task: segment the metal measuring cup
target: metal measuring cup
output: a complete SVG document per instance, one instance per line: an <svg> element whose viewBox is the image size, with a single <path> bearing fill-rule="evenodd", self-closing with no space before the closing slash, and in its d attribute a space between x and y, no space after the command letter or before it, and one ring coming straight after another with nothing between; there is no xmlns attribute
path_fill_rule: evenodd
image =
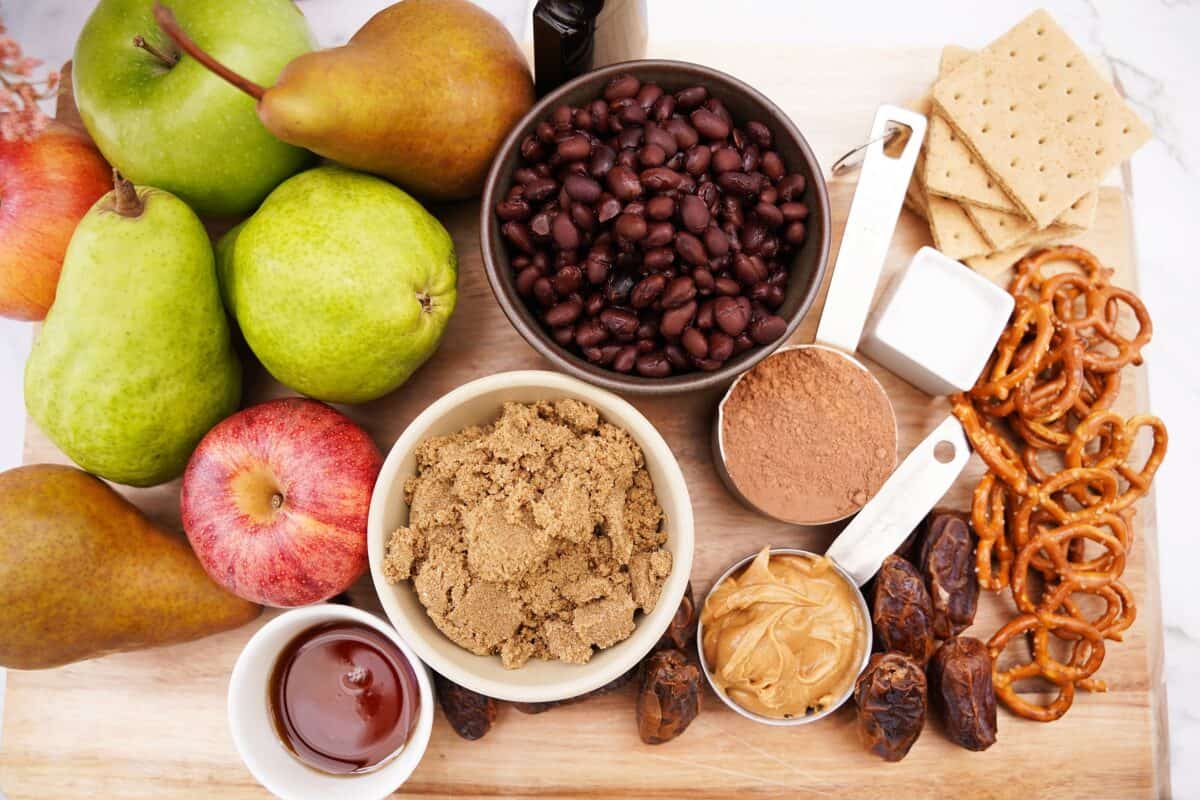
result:
<svg viewBox="0 0 1200 800"><path fill-rule="evenodd" d="M868 384L890 416L892 430L896 429L895 412L881 384L853 354L858 346L900 212L901 206L926 130L926 117L898 106L884 105L876 112L864 158L861 177L855 191L814 343L784 347L759 363L758 369L787 350L817 348L836 354L870 377ZM813 525L832 523L854 514L858 509L827 519L783 518L756 505L742 492L728 470L725 453L724 428L725 407L735 389L749 371L733 382L718 405L712 441L717 471L731 493L747 506L766 515L794 524ZM911 132L899 155L893 158L884 151L897 125L907 127ZM891 445L891 462L895 464L898 442L894 435Z"/></svg>
<svg viewBox="0 0 1200 800"><path fill-rule="evenodd" d="M963 431L956 419L949 417L940 424L921 441L885 482L873 499L868 502L829 547L825 554L833 563L835 574L852 586L857 599L856 613L861 615L860 657L855 670L845 676L845 688L833 702L817 712L790 718L773 718L751 712L741 707L720 689L713 677L714 665L709 664L705 650L703 612L713 592L725 580L746 567L758 553L752 553L734 564L717 579L702 604L697 633L697 642L702 670L712 689L725 704L741 715L756 722L776 726L804 725L826 717L846 702L853 693L856 679L866 665L872 649L872 620L866 599L860 590L879 569L884 559L899 547L935 503L949 490L967 463L970 453ZM792 554L818 559L818 554L800 549L780 548L771 550L771 554Z"/></svg>

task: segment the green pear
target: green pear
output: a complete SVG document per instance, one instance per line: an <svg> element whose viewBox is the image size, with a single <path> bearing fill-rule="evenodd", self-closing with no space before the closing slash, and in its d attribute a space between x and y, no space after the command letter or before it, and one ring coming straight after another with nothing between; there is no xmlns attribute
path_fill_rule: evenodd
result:
<svg viewBox="0 0 1200 800"><path fill-rule="evenodd" d="M139 486L160 484L181 474L195 445L214 424L235 411L240 397L241 368L231 344L228 320L222 310L210 238L198 218L182 201L165 191L131 185L121 178L117 189L102 198L81 220L68 246L56 299L33 346L25 372L25 398L30 416L59 447L82 468L115 482Z"/></svg>
<svg viewBox="0 0 1200 800"><path fill-rule="evenodd" d="M500 21L468 0L407 0L387 7L370 19L344 46L301 55L268 82L247 73L208 45L182 13L177 21L165 7L156 10L156 18L174 44L258 101L258 113L266 128L281 139L348 166L387 177L418 196L439 200L458 199L478 194L500 144L534 102L534 88L528 65L517 43Z"/></svg>
<svg viewBox="0 0 1200 800"><path fill-rule="evenodd" d="M18 669L42 669L112 653L192 640L245 624L259 615L260 607L230 594L211 580L183 538L163 531L103 482L72 467L46 464L21 467L0 474L0 666Z"/></svg>
<svg viewBox="0 0 1200 800"><path fill-rule="evenodd" d="M408 194L379 178L328 165L304 172L282 183L246 223L226 236L218 248L225 256L222 274L227 302L249 347L275 379L300 392L326 402L357 403L377 398L401 385L435 350L457 301L457 261L452 240L445 228Z"/></svg>
<svg viewBox="0 0 1200 800"><path fill-rule="evenodd" d="M259 122L253 101L180 52L153 20L153 0L100 0L83 28L75 50L73 66L75 95L83 121L107 160L135 183L151 185L174 193L203 215L224 216L250 213L280 181L311 164L311 153L278 140ZM174 10L203 45L254 80L273 82L287 63L316 47L306 20L291 0L173 0Z"/></svg>

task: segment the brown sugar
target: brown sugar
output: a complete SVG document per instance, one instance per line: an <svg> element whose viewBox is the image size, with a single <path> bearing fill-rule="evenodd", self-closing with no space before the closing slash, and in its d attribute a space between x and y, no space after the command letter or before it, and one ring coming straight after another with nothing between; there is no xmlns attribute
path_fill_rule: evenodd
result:
<svg viewBox="0 0 1200 800"><path fill-rule="evenodd" d="M886 396L866 370L837 353L817 346L781 351L758 364L737 383L723 407L721 433L726 468L734 484L752 504L774 516L791 521L825 521L839 518L860 509L877 492L896 465L896 423Z"/></svg>
<svg viewBox="0 0 1200 800"><path fill-rule="evenodd" d="M387 545L383 572L391 583L411 579L418 598L437 627L450 639L476 655L500 654L505 667L518 668L532 657L584 664L597 648L608 648L633 633L637 611L652 611L673 563L661 529L662 513L640 449L627 432L600 419L597 409L576 400L506 404L498 421L422 442L416 451L417 471L405 486L410 523L394 532Z"/></svg>

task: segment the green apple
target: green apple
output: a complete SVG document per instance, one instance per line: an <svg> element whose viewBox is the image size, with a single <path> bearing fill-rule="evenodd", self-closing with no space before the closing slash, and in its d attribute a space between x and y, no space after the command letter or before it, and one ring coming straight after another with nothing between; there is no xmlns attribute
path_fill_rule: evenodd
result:
<svg viewBox="0 0 1200 800"><path fill-rule="evenodd" d="M260 123L254 101L178 50L153 19L154 0L100 0L84 27L74 51L74 90L83 121L105 157L131 181L171 191L205 216L230 216L251 212L275 186L310 163L311 153L276 140ZM292 59L315 48L315 42L306 20L291 0L166 0L180 21L201 46L251 80L271 84Z"/></svg>
<svg viewBox="0 0 1200 800"><path fill-rule="evenodd" d="M278 381L304 394L327 402L354 403L369 401L397 388L435 351L456 304L457 262L452 239L444 227L413 198L385 180L332 165L309 170L283 182L247 222L230 232L218 246L218 273L225 300L251 350Z"/></svg>

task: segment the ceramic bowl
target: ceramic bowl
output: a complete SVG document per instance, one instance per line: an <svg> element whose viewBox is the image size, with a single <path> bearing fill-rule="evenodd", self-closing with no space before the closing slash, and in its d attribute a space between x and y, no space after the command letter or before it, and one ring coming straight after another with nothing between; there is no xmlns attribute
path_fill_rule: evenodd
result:
<svg viewBox="0 0 1200 800"><path fill-rule="evenodd" d="M316 797L332 800L369 800L390 796L408 779L425 753L432 731L435 697L431 676L416 654L385 621L363 610L335 604L321 604L284 612L261 627L244 647L233 668L228 691L227 712L231 732L237 751L255 779L273 794L285 800L305 800ZM418 683L420 706L415 726L404 748L394 757L369 772L338 775L323 773L303 763L290 752L277 733L268 700L270 678L280 651L298 635L309 628L331 622L351 622L368 626L386 635L410 662Z"/></svg>
<svg viewBox="0 0 1200 800"><path fill-rule="evenodd" d="M485 270L492 289L510 322L533 348L565 372L613 391L649 394L670 394L724 385L784 343L807 314L816 297L826 269L830 245L830 215L828 194L819 162L796 125L778 106L749 85L727 74L697 64L666 60L641 60L607 66L570 81L540 100L512 131L499 150L486 180L481 209L481 246ZM775 312L788 322L786 334L773 344L753 347L712 372L695 372L658 379L623 374L592 364L558 345L516 292L513 272L495 208L513 183L512 174L520 165L520 142L560 104L583 105L601 95L610 78L629 72L644 82L653 81L670 92L700 83L725 104L736 121L760 120L769 126L775 139L774 147L792 172L804 173L808 183L802 199L810 208L807 239L791 260L791 273L784 304Z"/></svg>
<svg viewBox="0 0 1200 800"><path fill-rule="evenodd" d="M678 463L660 434L640 412L622 398L569 376L545 371L516 371L481 378L457 388L433 403L410 424L389 452L379 475L371 502L368 525L368 546L371 575L385 612L405 640L432 669L459 684L497 699L522 702L541 702L568 699L600 687L632 668L646 655L667 628L685 592L692 565L694 542L693 517L687 487ZM404 484L416 469L414 450L428 437L455 433L468 426L489 424L497 419L506 400L525 403L570 397L593 405L605 420L627 431L641 448L663 513L667 545L673 556L673 566L654 611L637 616L635 633L615 646L596 652L585 665L533 659L519 669L505 669L499 656L476 656L442 635L420 603L410 581L392 585L384 577L382 567L389 534L407 522L408 510L404 497Z"/></svg>
<svg viewBox="0 0 1200 800"><path fill-rule="evenodd" d="M760 724L779 727L797 726L812 723L832 714L852 696L857 677L867 665L872 651L873 632L870 611L865 598L852 577L837 564L833 563L833 569L854 588L864 626L864 636L862 640L862 656L854 675L845 689L836 700L820 711L799 717L787 718L776 718L764 716L745 709L729 697L713 680L712 670L705 657L703 643L704 628L702 622L697 629L697 647L702 671L714 693L731 709L742 716ZM730 566L715 582L699 608L701 612L715 589L727 578L748 566L759 553L755 552L748 555ZM771 548L771 555L799 555L815 559L822 557L812 552L794 548Z"/></svg>

